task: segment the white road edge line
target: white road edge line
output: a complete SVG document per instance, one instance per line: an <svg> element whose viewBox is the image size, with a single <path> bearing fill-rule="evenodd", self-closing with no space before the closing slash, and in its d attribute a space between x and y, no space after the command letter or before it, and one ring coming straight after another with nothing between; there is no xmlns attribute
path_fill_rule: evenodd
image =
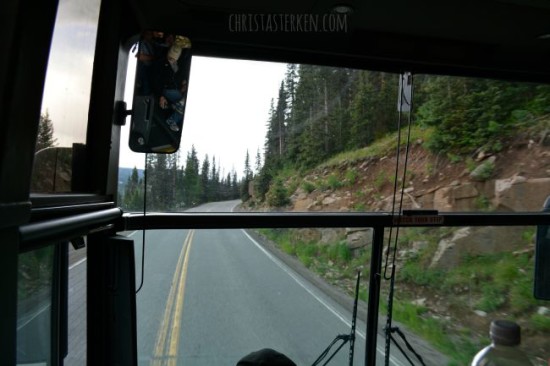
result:
<svg viewBox="0 0 550 366"><path fill-rule="evenodd" d="M39 310L28 319L26 320L21 324L17 326L17 329L18 331L24 327L32 321L37 317L43 312L50 307L51 307L51 303L48 303L40 308Z"/></svg>
<svg viewBox="0 0 550 366"><path fill-rule="evenodd" d="M86 261L88 259L86 258L82 258L82 259L78 261L70 266L69 265L69 270L70 270Z"/></svg>
<svg viewBox="0 0 550 366"><path fill-rule="evenodd" d="M351 323L347 320L328 304L322 299L318 296L299 279L294 273L290 272L288 268L264 248L243 229L240 230L255 244L256 248L257 247L269 258L286 273L292 278L303 288L318 301L324 306L339 319L345 324L349 327L351 327ZM405 366L398 360L394 356L390 355L390 361L394 364L398 366ZM377 350L383 357L385 350L380 345L377 345ZM361 331L356 330L356 332L361 338L365 339L365 335Z"/></svg>

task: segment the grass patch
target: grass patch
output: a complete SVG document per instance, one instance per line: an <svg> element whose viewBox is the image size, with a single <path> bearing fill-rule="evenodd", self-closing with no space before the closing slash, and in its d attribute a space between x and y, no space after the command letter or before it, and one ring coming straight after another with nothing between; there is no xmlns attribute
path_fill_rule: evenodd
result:
<svg viewBox="0 0 550 366"><path fill-rule="evenodd" d="M393 316L396 321L406 324L408 328L429 342L451 359L451 365L466 365L470 363L473 357L479 350L478 342L473 342L470 334L461 334L451 338L445 321L429 317L425 315L427 309L425 307L412 304L408 302L400 301L396 299L393 306ZM384 308L387 314L387 306L383 305Z"/></svg>
<svg viewBox="0 0 550 366"><path fill-rule="evenodd" d="M506 298L503 293L492 284L487 284L482 286L482 297L480 301L476 304L478 309L487 312L491 312L496 310L502 307L506 302Z"/></svg>
<svg viewBox="0 0 550 366"><path fill-rule="evenodd" d="M346 185L351 186L353 186L357 181L359 175L356 169L354 168L347 170L345 176L345 181Z"/></svg>
<svg viewBox="0 0 550 366"><path fill-rule="evenodd" d="M530 319L530 323L533 328L538 331L545 332L546 332L550 331L550 317L545 315L538 314L534 314Z"/></svg>
<svg viewBox="0 0 550 366"><path fill-rule="evenodd" d="M313 258L317 256L317 247L315 244L311 243L307 244L308 243L300 243L296 245L296 255L303 264L307 267L311 267L313 262Z"/></svg>
<svg viewBox="0 0 550 366"><path fill-rule="evenodd" d="M328 259L334 262L340 263L344 263L349 262L352 257L351 251L345 243L339 243L328 246L327 255Z"/></svg>
<svg viewBox="0 0 550 366"><path fill-rule="evenodd" d="M364 148L345 152L338 154L332 158L317 167L321 168L337 166L345 161L352 162L352 163L372 157L383 156L395 152L397 145L397 133L396 132L387 135ZM419 140L428 141L433 132L433 128L414 126L411 129L411 141ZM406 139L402 139L402 146L406 146Z"/></svg>
<svg viewBox="0 0 550 366"><path fill-rule="evenodd" d="M440 282L443 275L442 271L428 269L423 265L417 262L407 262L400 271L400 279L404 281L414 283L423 286L436 286Z"/></svg>

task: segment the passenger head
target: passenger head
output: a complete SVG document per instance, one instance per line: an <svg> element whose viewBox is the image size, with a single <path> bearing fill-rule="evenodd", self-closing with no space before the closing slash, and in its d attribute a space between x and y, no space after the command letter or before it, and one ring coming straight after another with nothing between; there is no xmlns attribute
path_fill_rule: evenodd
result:
<svg viewBox="0 0 550 366"><path fill-rule="evenodd" d="M296 364L285 355L272 349L267 348L254 352L250 353L237 362L237 366L296 366Z"/></svg>
<svg viewBox="0 0 550 366"><path fill-rule="evenodd" d="M181 48L177 47L170 47L170 48L167 55L168 62L170 62L170 64L175 64L178 60L181 54Z"/></svg>

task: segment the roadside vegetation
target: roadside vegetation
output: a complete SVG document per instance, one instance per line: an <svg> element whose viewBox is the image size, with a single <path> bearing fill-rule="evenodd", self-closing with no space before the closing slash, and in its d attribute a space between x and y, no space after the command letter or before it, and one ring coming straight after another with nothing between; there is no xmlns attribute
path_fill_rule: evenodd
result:
<svg viewBox="0 0 550 366"><path fill-rule="evenodd" d="M407 228L401 233L398 246L401 253L397 258L397 273L393 312L393 319L420 336L450 358L450 365L467 365L482 345L489 344L487 320L496 317L509 318L524 324L525 339L530 339L537 331L542 337L550 331L549 316L536 313L538 308L547 304L532 298L533 278L533 257L531 252L503 253L466 257L463 265L449 270L430 269L429 264L440 238L449 234L453 229ZM330 283L343 289L353 296L356 272L361 270L363 280L360 292L360 300L367 301L368 276L370 260L370 247L352 252L343 240L321 244L316 241L304 241L305 234L299 229L260 229L259 233L274 243L285 253L295 256L307 267ZM388 281L383 281L380 309L383 314L387 313ZM529 247L534 231L526 228L524 234L525 245ZM471 323L482 322L487 331L480 334ZM411 250L411 243L423 241L422 249L418 251ZM476 311L485 314L483 319L476 315ZM464 322L464 318L470 318L469 322Z"/></svg>

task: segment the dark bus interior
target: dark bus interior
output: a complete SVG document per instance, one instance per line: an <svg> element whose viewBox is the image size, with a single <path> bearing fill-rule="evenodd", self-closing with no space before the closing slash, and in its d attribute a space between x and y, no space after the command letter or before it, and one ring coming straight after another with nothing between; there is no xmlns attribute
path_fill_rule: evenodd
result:
<svg viewBox="0 0 550 366"><path fill-rule="evenodd" d="M550 2L543 0L412 1L390 0L382 2L356 1L268 1L118 0L89 2L97 8L97 31L91 55L93 62L85 127L85 143L72 145L72 180L65 192L36 192L31 187L41 109L56 18L62 1L5 0L2 4L1 28L6 40L0 66L0 245L0 313L0 365L63 365L69 350L71 320L68 316L69 249L87 248L85 313L87 323L85 360L87 365L138 365L139 361L136 318L136 295L140 266L134 259L134 240L119 233L138 230L300 228L373 228L370 277L364 279L369 296L358 315L365 324L365 339L357 339L365 349L360 364L369 365L381 364L376 357L377 348L384 348L377 336L381 324L379 304L384 245L384 230L401 226L423 226L423 221L402 219L404 213L373 212L271 213L267 212L203 213L199 212L142 214L124 212L117 201L119 154L126 141L121 139L121 128L130 121L124 102L126 80L135 76L127 72L134 44L145 29L183 35L192 41L192 56L318 65L360 69L399 74L403 73L473 77L550 84ZM49 274L51 287L48 327L46 332L21 335L21 306L18 302L21 256L47 249L52 254L52 268ZM435 224L447 227L522 226L550 227L550 209L544 212L540 212L417 212L412 215L438 216ZM266 14L284 19L291 15L339 14L347 18L346 32L310 32L297 30L261 31L256 21ZM550 241L541 234L537 246L537 273L525 273L535 280L534 297L550 301ZM24 359L18 337L26 336L37 349L48 349L47 356Z"/></svg>

